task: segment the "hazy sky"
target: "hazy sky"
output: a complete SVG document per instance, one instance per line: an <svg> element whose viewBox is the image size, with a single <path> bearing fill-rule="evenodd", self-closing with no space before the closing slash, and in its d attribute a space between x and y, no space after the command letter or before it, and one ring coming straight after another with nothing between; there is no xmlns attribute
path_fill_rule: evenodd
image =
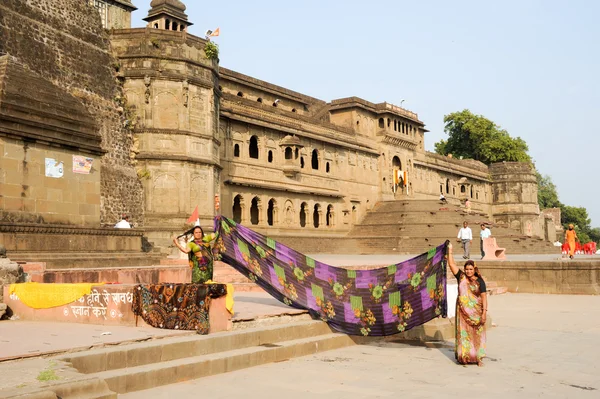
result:
<svg viewBox="0 0 600 399"><path fill-rule="evenodd" d="M433 151L433 144L446 136L443 130L443 115L467 108L494 121L514 136L521 136L528 144L538 170L549 175L557 186L561 202L569 205L586 207L592 219L592 226L600 226L598 166L600 143L600 1L590 0L555 1L551 0L457 1L362 1L354 0L250 1L246 0L214 1L184 0L192 26L190 32L203 38L205 30L220 27L221 36L213 40L220 45L220 64L224 67L327 101L348 96L357 96L373 102L385 101L399 105L404 98L404 107L416 112L431 132L426 135L426 148ZM134 13L134 26L142 26L151 0L132 0L139 10Z"/></svg>

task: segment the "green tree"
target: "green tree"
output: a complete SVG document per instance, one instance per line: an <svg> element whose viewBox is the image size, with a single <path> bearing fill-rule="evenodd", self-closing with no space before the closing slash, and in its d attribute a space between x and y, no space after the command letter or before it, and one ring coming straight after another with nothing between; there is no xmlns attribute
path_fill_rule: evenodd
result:
<svg viewBox="0 0 600 399"><path fill-rule="evenodd" d="M513 138L503 129L490 120L480 115L476 115L467 109L462 111L449 114L444 117L445 126L444 131L449 135L448 140L442 140L434 145L435 150L438 154L445 155L451 154L455 157L471 158L487 164L505 161L530 162L531 158L528 153L528 145L519 137Z"/></svg>
<svg viewBox="0 0 600 399"><path fill-rule="evenodd" d="M561 207L561 222L566 230L570 224L573 224L578 236L580 242L585 243L591 241L590 232L594 235L596 229L592 229L590 225L591 221L588 215L586 208L582 207L567 206L565 205Z"/></svg>
<svg viewBox="0 0 600 399"><path fill-rule="evenodd" d="M560 203L556 187L548 175L542 175L536 171L538 188L538 202L540 209L545 209L552 208L561 207L564 206Z"/></svg>

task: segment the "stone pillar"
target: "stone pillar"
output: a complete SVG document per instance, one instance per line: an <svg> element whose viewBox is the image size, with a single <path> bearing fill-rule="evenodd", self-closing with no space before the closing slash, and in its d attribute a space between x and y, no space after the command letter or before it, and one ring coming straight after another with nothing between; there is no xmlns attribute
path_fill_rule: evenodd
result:
<svg viewBox="0 0 600 399"><path fill-rule="evenodd" d="M503 162L490 165L490 173L493 181L492 186L492 215L495 222L504 224L508 227L518 230L523 234L545 238L539 222L539 208L537 200L537 182L535 170L532 164L517 162Z"/></svg>

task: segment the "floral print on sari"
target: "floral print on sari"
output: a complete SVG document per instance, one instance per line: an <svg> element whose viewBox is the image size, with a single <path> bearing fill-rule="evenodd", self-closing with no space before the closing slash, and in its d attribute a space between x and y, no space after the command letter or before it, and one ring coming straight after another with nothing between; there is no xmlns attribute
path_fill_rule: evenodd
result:
<svg viewBox="0 0 600 399"><path fill-rule="evenodd" d="M456 309L456 323L455 356L457 361L462 364L472 364L477 363L485 357L486 339L486 334L485 325L481 323L483 311L483 304L479 284L470 280L462 271L457 275L458 283L458 295Z"/></svg>

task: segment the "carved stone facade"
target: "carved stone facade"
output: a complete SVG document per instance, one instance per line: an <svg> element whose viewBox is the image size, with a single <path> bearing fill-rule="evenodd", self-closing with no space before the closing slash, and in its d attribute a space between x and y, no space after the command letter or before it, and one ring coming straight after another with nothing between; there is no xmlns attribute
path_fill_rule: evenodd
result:
<svg viewBox="0 0 600 399"><path fill-rule="evenodd" d="M188 20L180 1L155 0L147 18L148 28L112 31L111 38L114 53L120 59L128 103L135 107L139 122L136 132L136 158L139 176L144 176L146 226L151 240L160 246L167 245L172 234L183 228L182 222L199 205L201 224L210 226L211 220L218 212L270 235L345 235L378 200L437 198L441 191L454 204L469 198L473 208L482 211L526 234L544 235L535 201L536 187L530 184L535 172L527 165L504 164L490 168L480 162L443 157L425 151L425 126L416 113L388 103L375 104L355 96L326 102L218 66L217 62L207 59L203 51L207 41L187 33ZM394 170L402 171L397 185L394 181ZM215 210L215 196L219 196L221 210ZM517 170L520 177L516 180L509 176Z"/></svg>
<svg viewBox="0 0 600 399"><path fill-rule="evenodd" d="M0 149L11 156L1 158L0 182L4 196L0 198L0 214L5 221L57 223L83 227L115 223L124 212L148 233L150 241L165 249L173 235L186 227L185 221L198 205L201 225L210 227L217 212L271 235L308 236L344 236L378 201L397 199L433 199L443 192L451 203L470 198L473 207L526 234L544 236L544 221L537 207L534 169L525 164L484 165L478 162L439 156L425 151L425 124L412 111L387 103L376 104L353 96L326 102L219 66L218 60L207 58L204 49L208 41L189 34L185 6L180 0L153 0L145 28L130 28L132 2L112 0L69 0L60 7L48 0L23 5L17 0L5 0L0 5L0 51L16 57L18 63L3 62L14 70L20 61L28 69L12 74L18 77L35 76L57 100L47 100L57 115L66 110L71 119L61 119L65 126L39 124L18 132L2 120L8 121L14 108L0 106ZM27 175L19 162L28 161L24 148L40 162L43 157L68 158L81 153L100 159L93 174L77 176L69 174L62 189L46 176ZM32 95L18 99L19 90L6 91L1 101L24 105L41 100ZM6 170L17 173L19 179L8 182ZM40 208L30 209L31 199L39 202ZM111 30L108 36L100 24Z"/></svg>

